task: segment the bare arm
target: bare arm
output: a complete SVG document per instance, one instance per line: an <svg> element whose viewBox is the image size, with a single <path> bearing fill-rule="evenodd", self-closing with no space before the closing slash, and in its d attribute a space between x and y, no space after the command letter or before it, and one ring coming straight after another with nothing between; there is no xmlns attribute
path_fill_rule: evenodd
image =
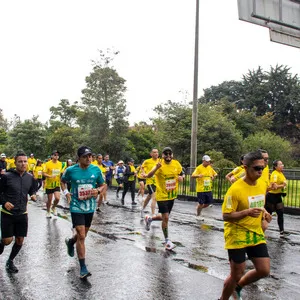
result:
<svg viewBox="0 0 300 300"><path fill-rule="evenodd" d="M248 216L255 217L253 218L258 218L263 211L261 208L250 208L238 212L224 213L223 214L223 220L225 221L232 222L240 220Z"/></svg>

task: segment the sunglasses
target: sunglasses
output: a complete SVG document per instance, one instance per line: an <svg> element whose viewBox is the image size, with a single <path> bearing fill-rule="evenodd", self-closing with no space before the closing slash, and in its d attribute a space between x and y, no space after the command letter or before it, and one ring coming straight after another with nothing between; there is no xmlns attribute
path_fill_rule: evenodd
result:
<svg viewBox="0 0 300 300"><path fill-rule="evenodd" d="M170 155L171 157L172 153L173 152L164 152L163 154L167 156L168 155Z"/></svg>
<svg viewBox="0 0 300 300"><path fill-rule="evenodd" d="M264 170L264 167L262 166L253 166L255 167L251 167L256 171L260 171Z"/></svg>

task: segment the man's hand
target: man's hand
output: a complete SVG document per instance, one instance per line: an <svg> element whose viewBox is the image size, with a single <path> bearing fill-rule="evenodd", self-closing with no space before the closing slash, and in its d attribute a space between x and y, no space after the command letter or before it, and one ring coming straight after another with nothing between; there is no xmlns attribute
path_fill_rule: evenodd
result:
<svg viewBox="0 0 300 300"><path fill-rule="evenodd" d="M248 216L255 217L253 218L258 218L263 211L263 209L261 208L249 208L248 211Z"/></svg>
<svg viewBox="0 0 300 300"><path fill-rule="evenodd" d="M34 195L31 195L31 200L33 201L37 201L35 193Z"/></svg>
<svg viewBox="0 0 300 300"><path fill-rule="evenodd" d="M11 210L15 207L14 206L12 203L8 202L6 202L4 206L6 210L10 211Z"/></svg>
<svg viewBox="0 0 300 300"><path fill-rule="evenodd" d="M271 222L272 218L271 214L270 214L266 211L264 211L263 216L263 217L269 224Z"/></svg>

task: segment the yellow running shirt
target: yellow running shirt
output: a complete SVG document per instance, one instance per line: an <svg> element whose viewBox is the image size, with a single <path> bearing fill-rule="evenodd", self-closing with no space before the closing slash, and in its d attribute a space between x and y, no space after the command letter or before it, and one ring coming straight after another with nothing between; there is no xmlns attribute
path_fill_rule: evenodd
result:
<svg viewBox="0 0 300 300"><path fill-rule="evenodd" d="M159 201L173 200L173 199L177 198L178 190L178 176L182 171L182 167L180 163L176 160L171 160L171 161L168 165L163 159L162 161L162 166L157 170L155 174L156 190L156 200Z"/></svg>
<svg viewBox="0 0 300 300"><path fill-rule="evenodd" d="M283 173L276 170L274 170L271 175L270 181L271 185L272 183L276 183L277 185L281 185L285 182L287 181ZM279 188L275 190L270 190L269 193L276 194L283 193L285 192L285 188Z"/></svg>
<svg viewBox="0 0 300 300"><path fill-rule="evenodd" d="M241 178L245 175L245 171L244 166L239 166L235 168L232 172L232 176L237 180Z"/></svg>
<svg viewBox="0 0 300 300"><path fill-rule="evenodd" d="M146 160L145 160L142 165L142 167L145 173L147 174L155 167L159 160L160 159L153 160L155 159L151 158ZM154 176L150 178L146 178L146 185L156 184L155 181L155 176Z"/></svg>
<svg viewBox="0 0 300 300"><path fill-rule="evenodd" d="M48 177L46 177L45 182L45 188L48 189L53 189L57 187L60 187L60 175L62 172L62 162L58 161L55 163L51 160L46 163L45 164L44 169L44 173L49 174L47 175L56 176L52 178Z"/></svg>
<svg viewBox="0 0 300 300"><path fill-rule="evenodd" d="M196 178L196 182L197 184L196 188L196 192L208 192L212 191L212 177L217 175L217 174L211 166L209 165L206 167L203 166L203 164L200 164L195 170L192 175L198 175L202 174L204 176L200 178Z"/></svg>
<svg viewBox="0 0 300 300"><path fill-rule="evenodd" d="M43 169L44 169L42 165L40 166L36 166L33 171L34 178L37 179L42 179L43 175L42 172L43 174Z"/></svg>
<svg viewBox="0 0 300 300"><path fill-rule="evenodd" d="M34 158L30 158L29 156L28 161L28 169L29 171L33 171L37 163L36 159Z"/></svg>
<svg viewBox="0 0 300 300"><path fill-rule="evenodd" d="M266 243L264 233L261 225L262 217L262 213L258 218L248 216L242 219L231 222L224 222L224 227L225 249L238 249L256 245ZM258 207L263 208L265 203L266 186L264 181L257 181L255 186L248 185L242 178L233 184L228 190L225 196L222 208L222 213L227 213L238 212L249 208Z"/></svg>

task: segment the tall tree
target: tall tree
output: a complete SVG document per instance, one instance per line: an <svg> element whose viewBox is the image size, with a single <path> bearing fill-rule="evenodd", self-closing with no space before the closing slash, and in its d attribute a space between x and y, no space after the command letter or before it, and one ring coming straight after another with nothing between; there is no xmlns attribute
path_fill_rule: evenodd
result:
<svg viewBox="0 0 300 300"><path fill-rule="evenodd" d="M91 146L98 149L103 148L112 148L117 137L124 137L128 128L128 122L126 119L129 114L126 109L126 101L124 94L126 90L125 79L119 76L116 70L110 65L113 59L113 58L100 51L100 61L94 64L93 71L86 78L86 88L82 89L83 98L82 96L83 112L79 120L82 125L89 131L89 135L92 142ZM112 54L117 56L117 51Z"/></svg>

